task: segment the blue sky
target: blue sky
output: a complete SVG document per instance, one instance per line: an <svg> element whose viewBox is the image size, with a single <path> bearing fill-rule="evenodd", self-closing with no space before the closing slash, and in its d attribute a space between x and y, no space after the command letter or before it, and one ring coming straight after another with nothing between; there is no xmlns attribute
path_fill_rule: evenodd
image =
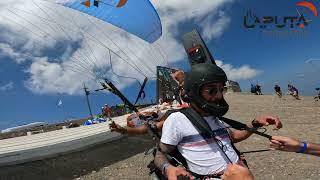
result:
<svg viewBox="0 0 320 180"><path fill-rule="evenodd" d="M168 60L169 66L187 70L189 68L184 50L181 43L181 38L184 33L196 28L200 31L214 57L225 70L230 78L239 81L242 89L246 92L250 86L250 82L257 82L262 85L263 93L271 94L274 83L279 83L285 92L288 81L296 85L303 95L313 95L315 92L314 88L320 86L318 73L320 69L319 35L320 23L319 16L315 18L309 9L302 7L297 8L293 0L281 1L259 1L249 0L245 1L223 0L216 1L206 0L201 2L189 0L182 3L178 0L164 0L162 1L152 1L159 13L163 27L163 35L152 49L156 55L142 52L137 54L147 58L139 65L153 68L157 65L163 65ZM85 82L91 91L99 87L99 83L87 77L89 73L73 74L65 70L62 64L71 57L72 52L83 51L91 42L75 35L69 42L61 33L47 30L55 38L51 41L43 41L37 37L27 34L20 25L12 23L1 23L6 21L14 16L4 16L9 11L5 8L0 8L0 75L0 96L1 100L0 123L0 129L37 121L54 122L62 121L65 119L85 117L89 115L82 86ZM249 10L259 17L266 16L298 16L297 10L312 22L302 30L298 28L288 28L278 29L273 26L268 27L272 35L268 34L261 28L246 29L243 24L244 17ZM120 103L120 99L108 93L98 93L90 95L90 101L94 114L100 112L101 106L106 103L111 104ZM130 100L134 101L139 90L136 82L121 79L110 74ZM119 59L114 59L116 73L132 76L136 73L125 63L120 63ZM145 43L131 37L126 41L120 36L123 32L113 35L119 45L127 48L130 40L139 42L144 49L150 48ZM146 89L146 101L150 102L155 96L155 80L148 82ZM98 58L105 60L106 55L98 45L92 46ZM320 1L309 1L315 5L320 11ZM6 7L11 1L0 2L0 7ZM104 29L114 28L97 22ZM63 103L62 107L56 106L60 98ZM162 53L167 60L163 60L159 54L159 49ZM142 82L141 74L136 77ZM149 77L154 76L152 72L148 72ZM157 56L156 60L147 57ZM105 66L100 61L95 63ZM132 49L136 52L142 48ZM78 21L85 25L86 21ZM27 27L35 27L27 23ZM282 34L281 38L274 34ZM28 11L34 13L34 8ZM43 32L35 30L38 34ZM33 19L29 21L39 22ZM22 5L18 4L17 9Z"/></svg>

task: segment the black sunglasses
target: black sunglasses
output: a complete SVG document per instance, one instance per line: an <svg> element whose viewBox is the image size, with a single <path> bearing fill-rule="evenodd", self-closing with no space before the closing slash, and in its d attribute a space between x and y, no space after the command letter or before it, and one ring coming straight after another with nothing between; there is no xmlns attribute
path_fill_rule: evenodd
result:
<svg viewBox="0 0 320 180"><path fill-rule="evenodd" d="M211 87L209 87L203 90L207 92L212 96L215 95L219 92L223 94L227 91L227 87L223 86L225 87L220 87L220 88L213 86Z"/></svg>

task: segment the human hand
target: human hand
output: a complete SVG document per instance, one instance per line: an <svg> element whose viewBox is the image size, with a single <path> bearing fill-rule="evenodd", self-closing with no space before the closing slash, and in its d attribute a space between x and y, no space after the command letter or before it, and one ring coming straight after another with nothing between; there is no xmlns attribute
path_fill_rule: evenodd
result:
<svg viewBox="0 0 320 180"><path fill-rule="evenodd" d="M288 137L278 136L272 136L272 138L270 142L270 147L277 150L292 152L298 152L302 146L302 143L297 140Z"/></svg>
<svg viewBox="0 0 320 180"><path fill-rule="evenodd" d="M224 172L225 173L221 176L222 180L252 180L254 179L252 174L251 173L248 168L242 166L237 164L229 164Z"/></svg>
<svg viewBox="0 0 320 180"><path fill-rule="evenodd" d="M262 126L275 125L276 128L274 129L278 129L282 128L282 124L279 118L277 117L275 117L267 115L264 115L256 117L254 121L252 122L255 123L262 125Z"/></svg>
<svg viewBox="0 0 320 180"><path fill-rule="evenodd" d="M181 167L177 167L170 165L166 168L166 172L165 172L168 179L169 180L177 180L178 178L178 176L182 176L187 177L191 180L195 179L194 178L189 172L187 172L185 168Z"/></svg>
<svg viewBox="0 0 320 180"><path fill-rule="evenodd" d="M126 128L123 127L118 124L116 124L113 120L111 124L109 124L109 129L110 127L111 132L115 132L114 131L119 133L124 134L127 132Z"/></svg>
<svg viewBox="0 0 320 180"><path fill-rule="evenodd" d="M184 72L180 70L179 70L175 72L174 75L175 80L176 80L180 83L182 83L184 80Z"/></svg>

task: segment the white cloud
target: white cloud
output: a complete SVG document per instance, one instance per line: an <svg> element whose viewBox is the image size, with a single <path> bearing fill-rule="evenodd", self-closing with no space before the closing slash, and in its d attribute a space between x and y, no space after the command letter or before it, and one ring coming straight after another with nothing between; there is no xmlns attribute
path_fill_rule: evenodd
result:
<svg viewBox="0 0 320 180"><path fill-rule="evenodd" d="M15 60L16 62L20 62L24 60L23 59L21 56L21 53L14 51L16 50L9 45L10 44L0 43L0 55L6 57L8 57Z"/></svg>
<svg viewBox="0 0 320 180"><path fill-rule="evenodd" d="M0 86L0 91L8 91L14 88L14 83L12 82L10 82L4 85Z"/></svg>
<svg viewBox="0 0 320 180"><path fill-rule="evenodd" d="M216 38L220 37L223 33L223 32L227 27L231 21L231 19L225 15L226 14L222 11L219 11L218 15L218 19L216 21L212 21L212 19L211 15L207 16L203 22L201 22L201 23L203 27L203 38L206 40L211 40L212 38Z"/></svg>
<svg viewBox="0 0 320 180"><path fill-rule="evenodd" d="M83 81L81 80L87 79L91 79L85 74L81 75L72 71L68 69L65 69L63 64L47 62L49 61L45 58L39 58L35 60L27 71L30 75L30 77L25 83L26 87L28 87L32 92L41 94L48 93L48 94L53 93L62 93L75 94L79 93L79 89L83 88ZM94 84L90 84L91 87Z"/></svg>
<svg viewBox="0 0 320 180"><path fill-rule="evenodd" d="M181 37L183 33L179 28L182 23L195 23L202 29L201 33L207 42L220 37L228 26L231 20L223 10L223 6L233 1L231 0L204 0L200 1L188 0L152 0L161 18L163 27L163 35L155 44L150 45L134 36L130 35L115 27L92 18L75 11L50 4L50 6L43 0L30 1L20 0L0 1L0 27L5 27L7 31L0 36L0 56L7 56L19 63L23 63L27 60L31 61L30 67L25 71L29 77L25 84L27 88L36 93L57 93L82 94L82 86L85 82L91 90L97 86L96 78L99 71L102 75L98 78L108 78L115 82L119 88L123 88L135 82L135 80L123 78L116 75L136 78L142 82L143 74L149 77L155 77L156 65L167 65L167 62L174 63L186 58L185 51L180 40L175 37ZM243 66L239 68L234 68L228 64L223 66L233 79L249 78L259 73L248 66ZM112 70L109 61L109 53L107 47L112 51Z"/></svg>
<svg viewBox="0 0 320 180"><path fill-rule="evenodd" d="M28 57L31 54L28 54L27 49L27 45L31 42L27 40L27 37L20 36L19 33L7 26L5 26L0 23L0 57L8 57L18 63L24 62ZM29 50L30 50L34 48L30 48ZM1 20L1 15L0 18Z"/></svg>
<svg viewBox="0 0 320 180"><path fill-rule="evenodd" d="M228 79L237 81L240 80L250 79L262 73L263 73L263 71L254 69L252 68L248 65L242 65L241 67L237 68L233 67L231 64L223 64L223 62L219 60L216 60L217 65L223 69L226 72Z"/></svg>
<svg viewBox="0 0 320 180"><path fill-rule="evenodd" d="M177 40L173 37L181 37L185 32L179 32L179 25L184 24L182 23L194 24L203 30L200 32L207 42L215 38L219 38L223 32L228 26L231 21L229 17L226 16L222 9L222 7L228 3L232 2L232 0L200 0L202 1L186 0L183 1L179 0L164 0L160 1L156 0L152 0L152 2L155 6L160 16L163 28L163 35L158 42L167 54L167 58L172 62L173 62L186 58L185 51L181 43L181 39ZM186 32L190 31L193 29L186 29Z"/></svg>

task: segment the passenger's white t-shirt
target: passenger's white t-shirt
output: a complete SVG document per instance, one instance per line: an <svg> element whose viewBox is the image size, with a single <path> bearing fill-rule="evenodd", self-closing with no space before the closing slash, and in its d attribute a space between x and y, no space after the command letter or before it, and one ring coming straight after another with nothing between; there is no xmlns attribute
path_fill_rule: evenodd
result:
<svg viewBox="0 0 320 180"><path fill-rule="evenodd" d="M193 172L202 175L206 175L211 174L218 173L224 170L229 162L222 151L219 147L214 138L208 138L204 139L190 121L184 114L180 112L176 112L171 114L166 120L163 127L162 132L161 142L165 144L177 146L179 151L186 160L189 168ZM215 131L216 137L219 140L223 143L225 152L231 161L235 163L240 159L237 154L233 148L226 127L220 120L211 116L209 117L203 117L207 122L212 130Z"/></svg>

